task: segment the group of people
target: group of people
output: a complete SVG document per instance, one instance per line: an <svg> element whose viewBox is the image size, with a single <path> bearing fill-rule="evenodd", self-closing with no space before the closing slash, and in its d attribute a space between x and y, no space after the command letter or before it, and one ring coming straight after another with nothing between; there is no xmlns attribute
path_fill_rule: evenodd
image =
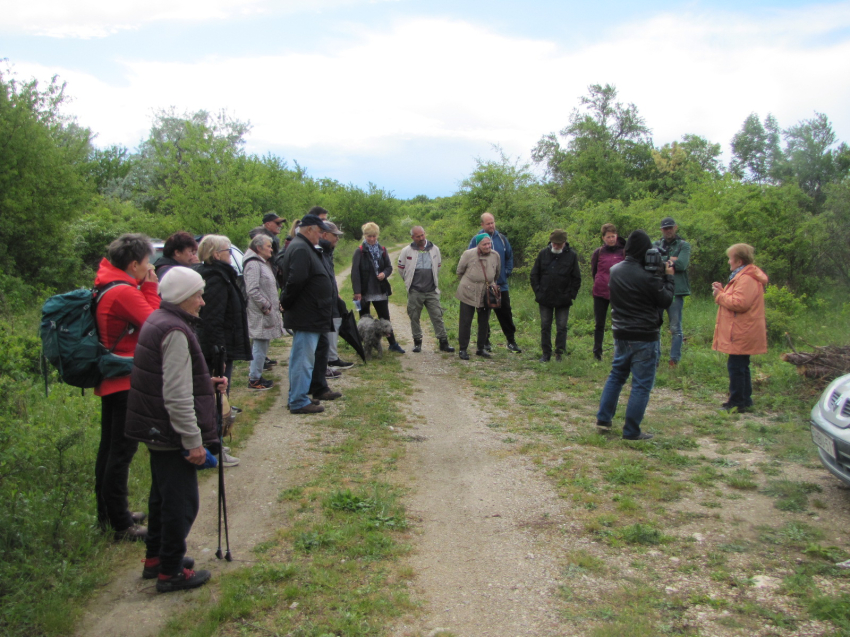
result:
<svg viewBox="0 0 850 637"><path fill-rule="evenodd" d="M186 539L198 510L197 467L206 463L207 450L218 451L222 441L216 417L215 392L229 392L235 360L249 361L248 388L262 391L274 385L261 374L277 362L268 358L270 342L288 332L291 336L288 407L291 414L322 413L322 402L342 397L326 381L353 365L339 359L337 344L346 304L340 297L334 271L334 250L343 231L328 219L328 211L316 205L294 225L282 249L278 237L286 220L273 213L266 214L260 227L253 229L244 259L242 283L231 265L231 241L223 235L207 235L200 241L182 231L166 240L162 258L151 266L152 245L145 235L124 234L110 245L95 278L97 326L102 345L115 354L135 358L131 376L104 379L95 391L102 403L101 438L95 469L98 519L103 529L112 531L116 540L146 541L145 578L157 578L157 590L164 592L193 588L209 581L209 571L193 571L194 561L186 556ZM612 224L602 226L602 244L591 257L595 322L593 356L600 361L609 305L615 346L612 368L603 389L596 420L598 428L610 431L622 386L631 375L632 389L626 409L623 439L650 440L641 427L660 357L660 327L666 310L673 339L668 365L675 367L682 357L682 304L690 291L687 273L691 246L678 235L675 221L668 217L661 222L662 238L653 243L645 231L636 229L624 242ZM711 286L718 312L713 349L728 354L729 398L722 408L744 411L753 406L749 356L767 352L764 305L767 277L754 263L754 248L742 243L728 248L729 281ZM472 319L477 316L476 356L491 357L489 315L494 310L511 352L518 353L508 280L513 268L513 253L507 237L497 230L493 214L483 214L480 229L458 262L459 358L469 360ZM555 230L536 258L529 278L540 310L542 363L565 356L568 315L582 283L578 259L563 230ZM441 352L453 352L444 323L439 288L441 252L416 225L396 264L407 291L414 352L422 352L421 310L427 310ZM370 222L362 226L363 240L353 254L351 275L355 305L363 318L374 308L379 318L389 321L392 265L387 249L378 242L380 227ZM150 449L151 484L148 515L128 510L128 469L140 441ZM391 351L405 353L390 330L387 335ZM228 467L239 463L224 447L221 456ZM553 321L556 328L554 350L550 338Z"/></svg>

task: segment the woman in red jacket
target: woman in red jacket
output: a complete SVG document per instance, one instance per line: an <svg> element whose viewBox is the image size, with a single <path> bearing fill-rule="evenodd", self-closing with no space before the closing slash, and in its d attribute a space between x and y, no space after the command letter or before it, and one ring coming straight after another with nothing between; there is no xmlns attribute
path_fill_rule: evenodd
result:
<svg viewBox="0 0 850 637"><path fill-rule="evenodd" d="M712 286L715 301L718 306L718 311L713 343L714 350L728 354L727 368L729 376L729 400L721 406L725 410L736 409L740 412L748 411L753 404L751 379L749 364L751 355L767 353L767 340L764 299L764 293L768 280L767 275L753 264L755 248L746 244L735 244L726 250L731 273L728 283L713 282Z"/></svg>
<svg viewBox="0 0 850 637"><path fill-rule="evenodd" d="M611 267L625 259L625 240L618 236L617 230L613 223L605 223L601 229L603 245L594 251L591 258L591 271L593 282L592 292L594 307L595 324L593 354L597 362L602 360L602 347L610 300L608 285Z"/></svg>
<svg viewBox="0 0 850 637"><path fill-rule="evenodd" d="M101 261L94 285L96 291L116 282L97 301L96 319L101 343L116 354L130 357L134 355L140 328L150 314L160 307L157 278L150 262L153 248L148 237L140 234L124 234L109 245L106 258ZM124 430L131 376L127 376L104 379L94 393L101 397L102 408L101 427L101 438L95 466L95 488L99 523L103 529L113 528L116 540L145 540L146 528L139 525L146 516L141 513L131 513L128 508L128 479L129 467L139 444L124 437Z"/></svg>

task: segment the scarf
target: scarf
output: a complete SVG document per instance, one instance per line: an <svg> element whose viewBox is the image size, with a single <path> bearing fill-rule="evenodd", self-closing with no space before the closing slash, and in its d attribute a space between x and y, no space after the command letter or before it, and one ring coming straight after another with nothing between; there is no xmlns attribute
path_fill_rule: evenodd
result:
<svg viewBox="0 0 850 637"><path fill-rule="evenodd" d="M745 265L741 265L733 271L731 273L728 280L731 282L735 277L738 273L746 267Z"/></svg>
<svg viewBox="0 0 850 637"><path fill-rule="evenodd" d="M381 272L380 263L382 255L382 248L377 242L373 245L366 243L363 244L369 252L376 273Z"/></svg>

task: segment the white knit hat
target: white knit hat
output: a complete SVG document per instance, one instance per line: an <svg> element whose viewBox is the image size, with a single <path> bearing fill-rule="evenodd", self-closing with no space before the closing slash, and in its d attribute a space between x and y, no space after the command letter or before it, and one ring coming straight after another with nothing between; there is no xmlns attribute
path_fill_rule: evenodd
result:
<svg viewBox="0 0 850 637"><path fill-rule="evenodd" d="M204 289L205 285L205 281L200 274L191 268L180 266L175 266L166 273L159 284L159 293L163 301L169 302L175 304L179 304L189 298L197 292Z"/></svg>

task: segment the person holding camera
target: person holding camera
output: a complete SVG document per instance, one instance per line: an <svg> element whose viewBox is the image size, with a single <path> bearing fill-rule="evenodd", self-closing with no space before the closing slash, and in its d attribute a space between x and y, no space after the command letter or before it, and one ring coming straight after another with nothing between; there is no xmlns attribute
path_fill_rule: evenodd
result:
<svg viewBox="0 0 850 637"><path fill-rule="evenodd" d="M672 217L665 217L661 223L662 239L656 241L653 245L673 266L675 283L675 292L674 301L667 310L669 327L672 337L671 349L668 363L670 368L676 368L681 358L683 339L682 320L684 297L690 295L688 271L691 249L690 243L682 239L678 234L678 226ZM658 347L659 360L661 348L659 338Z"/></svg>
<svg viewBox="0 0 850 637"><path fill-rule="evenodd" d="M642 432L640 427L654 383L658 354L657 345L660 331L659 310L668 309L674 301L674 265L669 261L662 263L657 250L652 250L652 241L644 230L634 230L625 244L626 259L610 269L609 287L615 352L611 371L602 392L596 423L601 430L610 431L622 388L631 373L632 387L626 410L622 437L627 440L650 440L654 435Z"/></svg>

